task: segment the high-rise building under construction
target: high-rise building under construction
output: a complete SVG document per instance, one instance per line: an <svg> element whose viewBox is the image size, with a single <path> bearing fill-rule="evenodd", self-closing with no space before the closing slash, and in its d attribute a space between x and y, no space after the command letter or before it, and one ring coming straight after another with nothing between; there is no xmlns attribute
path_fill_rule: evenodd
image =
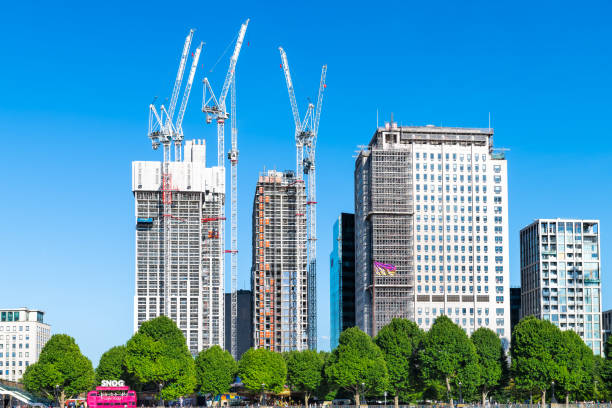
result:
<svg viewBox="0 0 612 408"><path fill-rule="evenodd" d="M204 140L185 142L182 161L168 162L168 181L162 184L162 163L157 161L136 161L132 163L132 188L135 200L136 242L135 277L136 289L134 300L134 331L145 321L163 315L170 317L185 335L189 349L194 354L213 345L224 346L224 273L222 265L223 248L219 232L223 218L219 216L225 199L224 170L218 167L206 167L205 157L206 153Z"/></svg>
<svg viewBox="0 0 612 408"><path fill-rule="evenodd" d="M251 285L253 293L253 343L255 348L264 348L276 351L304 350L308 348L308 296L306 246L306 199L304 181L296 178L294 172L268 171L259 175L253 203L252 281Z"/></svg>
<svg viewBox="0 0 612 408"><path fill-rule="evenodd" d="M368 147L360 152L355 165L356 318L358 326L373 336L395 316L414 320L422 329L428 329L438 316L446 315L470 334L479 327L489 327L507 342L510 336L508 236L507 165L503 153L493 150L491 129L398 126L393 122L377 129Z"/></svg>

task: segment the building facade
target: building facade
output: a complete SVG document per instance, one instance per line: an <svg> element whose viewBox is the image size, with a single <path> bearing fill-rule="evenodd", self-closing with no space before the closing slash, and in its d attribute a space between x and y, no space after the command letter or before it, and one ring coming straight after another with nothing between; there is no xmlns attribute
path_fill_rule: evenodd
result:
<svg viewBox="0 0 612 408"><path fill-rule="evenodd" d="M538 219L520 231L521 275L521 304L522 316L533 315L541 319L550 321L563 330L570 329L576 331L596 355L603 355L601 316L600 245L599 220L567 219Z"/></svg>
<svg viewBox="0 0 612 408"><path fill-rule="evenodd" d="M237 297L237 355L238 360L249 348L253 347L252 320L252 292L249 290L237 290ZM231 345L231 293L225 293L225 316L227 316L225 323L225 349L232 354Z"/></svg>
<svg viewBox="0 0 612 408"><path fill-rule="evenodd" d="M20 380L27 367L37 362L43 348L51 336L51 326L44 322L44 312L39 310L23 308L14 309L0 309L0 379L15 382Z"/></svg>
<svg viewBox="0 0 612 408"><path fill-rule="evenodd" d="M304 181L296 178L293 171L280 172L268 171L259 175L256 186L253 204L252 233L252 278L251 285L253 293L253 343L255 348L264 348L279 352L308 349L308 317L306 255L306 202Z"/></svg>
<svg viewBox="0 0 612 408"><path fill-rule="evenodd" d="M223 221L219 215L224 204L225 180L223 168L215 167L207 168L205 161L206 150L204 140L185 142L183 161L169 162L169 185L162 190L162 163L154 161L136 161L132 163L132 188L135 199L135 231L136 248L135 263L134 332L146 321L164 314L172 319L185 335L189 349L193 355L214 344L224 347L224 291L223 246L219 231ZM164 214L164 199L169 212Z"/></svg>
<svg viewBox="0 0 612 408"><path fill-rule="evenodd" d="M332 350L337 347L340 333L346 329L355 326L355 245L354 214L341 213L333 227L333 249L330 256L330 346Z"/></svg>
<svg viewBox="0 0 612 408"><path fill-rule="evenodd" d="M395 316L414 320L422 329L429 329L437 316L446 315L470 334L479 327L487 327L496 332L507 346L510 339L507 164L503 154L493 150L492 129L457 128L428 126L420 127L401 127L393 122L377 129L368 147L359 153L355 166L356 305L357 326L373 336Z"/></svg>

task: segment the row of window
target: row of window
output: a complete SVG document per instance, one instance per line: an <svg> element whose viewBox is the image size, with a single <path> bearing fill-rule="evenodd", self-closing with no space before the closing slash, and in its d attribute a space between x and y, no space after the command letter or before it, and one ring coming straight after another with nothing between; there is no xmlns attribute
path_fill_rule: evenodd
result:
<svg viewBox="0 0 612 408"><path fill-rule="evenodd" d="M22 358L24 353L25 355L25 357L29 357L29 352L24 352L26 353L19 352L18 354L15 352L11 352L13 353L6 352L6 358L10 358L11 357L15 358L17 357ZM0 357L1 359L4 355L4 352L0 352Z"/></svg>
<svg viewBox="0 0 612 408"><path fill-rule="evenodd" d="M466 291L466 285L461 286L461 291L459 285L455 285L453 290L453 286L449 285L445 287L447 288L447 293L469 293L474 293L475 287L473 286L467 286L468 291ZM444 293L444 286L442 285L439 286L431 285L431 289L432 293ZM424 285L424 287L417 285L417 293L429 293L429 285ZM479 285L480 286L476 286L476 293L482 293L489 294L489 286L487 285L484 286L484 292L482 291L483 287ZM503 294L503 286L496 286L495 292L499 294ZM439 290L436 289L439 288Z"/></svg>
<svg viewBox="0 0 612 408"><path fill-rule="evenodd" d="M22 362L24 361L12 361L12 365L13 367L17 366L21 367L23 366L27 367L29 366L29 362L28 361ZM7 361L4 364L7 367L11 366L11 362ZM0 367L3 366L3 363L4 362L0 361ZM16 364L17 363L19 364Z"/></svg>
<svg viewBox="0 0 612 408"><path fill-rule="evenodd" d="M19 343L18 348L20 349L24 348L23 345L23 343ZM13 349L15 349L17 348L17 344L15 343L13 343L12 346ZM29 349L29 343L25 343L25 348L28 349ZM0 345L0 350L4 349L3 348L3 346L1 343ZM9 349L9 344L6 344L6 349Z"/></svg>
<svg viewBox="0 0 612 408"><path fill-rule="evenodd" d="M468 162L472 162L472 154L445 153L445 160L450 160L452 156L452 161L457 161L457 157L463 163L464 159ZM428 152L415 152L415 158L417 159L428 160ZM487 154L480 154L474 153L473 155L474 161L478 162L481 156L483 164L486 160ZM433 160L437 157L438 162L442 160L442 153L429 153L429 159ZM499 165L496 166L499 167Z"/></svg>
<svg viewBox="0 0 612 408"><path fill-rule="evenodd" d="M466 281L466 276L454 275L454 280L454 281L458 283L460 279L464 284ZM501 284L503 283L503 276L496 276L495 279L496 283ZM425 283L429 282L430 277L428 274L423 276ZM447 275L447 282L451 282L453 278L451 275ZM482 278L481 276L476 276L477 283L480 283ZM417 275L417 282L421 282L422 275ZM436 275L431 275L432 282L436 282ZM489 277L485 275L484 278L484 283L488 283L488 279ZM439 282L443 282L444 278L441 274L439 277ZM469 283L473 283L473 276L469 276Z"/></svg>
<svg viewBox="0 0 612 408"><path fill-rule="evenodd" d="M23 340L24 336L24 335L18 335L20 336L14 335L8 335L7 333L6 338L7 341L12 339L14 341L18 340L16 339ZM30 339L30 337L28 333L27 335L25 335L25 339L26 341ZM4 340L4 335L1 335L0 333L0 340Z"/></svg>

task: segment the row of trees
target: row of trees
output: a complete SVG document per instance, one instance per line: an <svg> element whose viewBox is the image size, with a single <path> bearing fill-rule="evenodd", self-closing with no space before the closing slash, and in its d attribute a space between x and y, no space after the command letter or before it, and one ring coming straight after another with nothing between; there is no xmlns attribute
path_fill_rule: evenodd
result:
<svg viewBox="0 0 612 408"><path fill-rule="evenodd" d="M569 400L608 399L612 396L612 339L606 346L607 359L595 356L575 332L560 330L549 322L527 317L519 323L512 334L511 361L510 367L499 337L489 329L479 328L470 337L446 316L437 318L429 331L424 332L411 320L395 319L381 330L374 340L357 328L347 329L341 334L338 347L330 353L309 350L278 353L263 349L249 349L237 363L229 353L216 346L203 351L193 360L182 333L169 318L160 317L144 323L136 334L123 346L114 347L103 354L94 373L90 360L82 355L74 340L66 335L54 335L42 351L39 361L26 370L22 381L29 391L51 398L57 396L62 406L65 399L86 391L102 380L123 380L134 389L156 392L160 399L173 400L197 391L204 395L213 396L228 392L237 376L251 393L280 392L287 386L304 396L305 403L314 396L325 400L349 395L359 405L363 396L380 396L387 393L394 397L395 405L400 401L435 400L454 400L459 397L469 401L485 401L489 396L498 401L523 400L533 395L545 402L548 389L554 388L557 395Z"/></svg>

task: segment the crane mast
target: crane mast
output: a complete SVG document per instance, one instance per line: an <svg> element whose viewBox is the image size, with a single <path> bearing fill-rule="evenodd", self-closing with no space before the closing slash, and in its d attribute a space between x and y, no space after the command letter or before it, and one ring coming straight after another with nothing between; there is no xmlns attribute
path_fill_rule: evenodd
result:
<svg viewBox="0 0 612 408"><path fill-rule="evenodd" d="M204 85L202 107L202 111L206 116L206 123L211 123L214 118L217 123L217 150L218 166L225 169L224 157L225 153L224 128L225 121L228 117L225 102L230 87L232 88L231 125L232 148L228 155L232 165L231 226L231 250L225 252L231 253L231 278L232 284L231 303L231 347L232 355L237 359L237 320L237 294L236 290L237 284L237 234L237 211L237 206L234 202L237 198L237 161L238 157L237 142L237 131L234 117L235 111L235 71L238 59L248 25L249 18L241 26L229 64L219 99L216 98L208 79L204 77ZM225 242L225 226L223 221L219 223L219 239L223 246ZM220 220L225 220L225 206L222 205L219 217ZM224 273L225 267L223 256L220 261L220 268Z"/></svg>
<svg viewBox="0 0 612 408"><path fill-rule="evenodd" d="M307 290L308 310L308 348L317 349L317 321L316 288L316 205L316 165L315 155L318 130L326 79L327 65L322 66L320 83L316 108L313 104L309 103L304 119L300 121L300 118L286 54L282 47L279 47L281 59L295 125L296 161L296 176L303 181L304 175L308 176L307 200L306 204L308 208L307 215L307 280L308 286ZM298 259L300 251L301 246L298 246Z"/></svg>
<svg viewBox="0 0 612 408"><path fill-rule="evenodd" d="M231 265L231 350L233 358L238 360L237 339L237 282L238 260L237 237L238 230L237 225L238 214L237 203L237 168L238 160L236 110L236 91L235 76L233 76L231 86L231 108L230 112L231 128L231 149L228 153L228 158L231 164L231 253L230 257Z"/></svg>
<svg viewBox="0 0 612 408"><path fill-rule="evenodd" d="M157 150L161 144L163 148L163 155L161 181L161 198L163 210L162 214L163 254L163 287L164 307L163 314L168 316L168 302L169 276L171 268L170 256L171 248L170 241L172 217L171 211L172 197L172 187L171 176L169 172L169 164L171 160L171 153L172 141L175 141L175 160L180 159L180 153L183 135L182 130L182 121L194 76L202 46L202 44L197 48L179 112L176 123L173 123L173 118L180 91L185 68L194 32L192 28L186 37L180 60L177 74L173 88L168 111L162 103L159 109L159 114L153 103L149 105L149 119L148 136L151 140L153 149Z"/></svg>

